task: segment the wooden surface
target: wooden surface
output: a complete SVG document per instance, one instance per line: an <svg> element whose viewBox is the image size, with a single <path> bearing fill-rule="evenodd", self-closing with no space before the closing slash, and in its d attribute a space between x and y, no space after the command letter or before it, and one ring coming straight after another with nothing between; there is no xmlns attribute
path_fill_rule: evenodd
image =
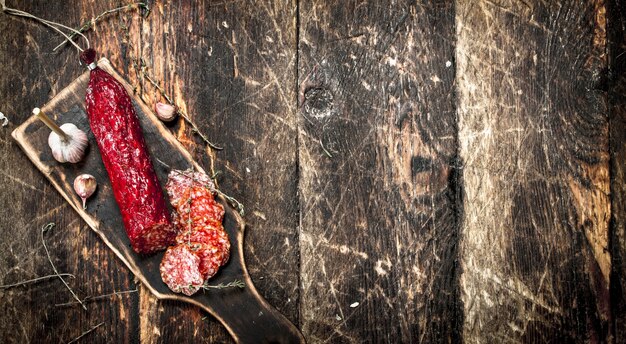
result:
<svg viewBox="0 0 626 344"><path fill-rule="evenodd" d="M568 343L626 343L626 188L624 182L626 111L626 5L623 0L550 2L493 0L473 1L277 1L149 2L152 12L145 18L135 11L112 15L87 34L93 46L110 60L150 107L161 97L137 67L141 56L150 74L211 140L225 147L223 151L212 151L182 122L168 127L205 170L222 171L219 186L245 204L247 225L244 252L251 276L261 295L300 328L308 342L356 343L367 342ZM45 236L57 269L77 275L69 284L82 297L136 288L132 274L34 167L10 137L10 131L27 119L33 107L44 104L83 72L72 47L51 53L60 40L51 32L29 21L0 15L1 110L11 122L0 130L0 237L0 281L5 284L52 273L39 237L41 225L54 221L58 226ZM213 317L189 304L157 299L146 289L87 304L88 309L54 306L73 299L59 282L53 281L0 291L0 337L5 342L67 342L96 324L105 323L83 339L93 342L229 342L229 334ZM121 2L84 0L71 2L9 1L9 5L74 27Z"/></svg>
<svg viewBox="0 0 626 344"><path fill-rule="evenodd" d="M89 135L90 146L81 162L76 164L60 164L53 158L48 145L48 138L50 130L34 115L13 131L12 135L29 158L79 214L82 218L133 273L137 279L159 299L189 303L204 309L223 324L234 339L240 343L299 343L304 340L294 325L272 307L259 295L248 274L243 255L245 224L239 213L230 207L223 195L217 195L217 200L224 206L225 212L223 224L231 243L228 263L209 281L211 286L226 285L239 280L246 285L242 288L232 288L201 291L190 297L172 292L162 280L159 268L164 252L151 255L139 255L133 251L122 221L122 216L114 198L112 187L93 135ZM183 171L187 170L204 171L144 102L131 93L132 102L137 114L155 171L161 184L165 185L172 169ZM86 71L41 108L44 113L53 115L55 123L74 123L81 131L90 132L86 110L85 95L90 75L90 71ZM97 191L89 200L88 206L83 207L82 202L74 190L74 179L84 172L94 176L98 184ZM106 59L100 59L97 63L98 67L112 75L126 88L127 92L132 92L132 86L122 79Z"/></svg>

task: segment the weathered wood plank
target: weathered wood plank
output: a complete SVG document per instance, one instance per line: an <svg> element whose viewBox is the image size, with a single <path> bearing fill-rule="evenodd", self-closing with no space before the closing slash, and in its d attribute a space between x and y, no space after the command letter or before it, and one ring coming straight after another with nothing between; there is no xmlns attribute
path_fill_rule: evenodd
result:
<svg viewBox="0 0 626 344"><path fill-rule="evenodd" d="M608 86L611 166L611 203L612 215L610 244L612 259L611 284L611 302L615 343L626 343L626 172L625 168L626 160L626 24L626 2L622 0L609 0L607 4L607 20L609 71Z"/></svg>
<svg viewBox="0 0 626 344"><path fill-rule="evenodd" d="M611 259L608 249L608 227L610 215L607 103L602 83L606 67L605 7L602 1L563 2L519 1L457 1L457 68L460 155L463 161L464 209L461 250L462 274L461 282L465 315L463 334L467 343L568 342L610 342L609 282Z"/></svg>
<svg viewBox="0 0 626 344"><path fill-rule="evenodd" d="M301 1L300 6L300 60L299 65L301 110L299 144L301 221L301 285L303 291L301 305L303 331L310 342L459 342L461 313L457 281L457 213L461 204L457 195L455 99L454 90L454 3L441 1L401 2L358 1L334 2Z"/></svg>
<svg viewBox="0 0 626 344"><path fill-rule="evenodd" d="M181 109L194 119L202 132L225 150L216 152L205 146L185 125L173 127L178 137L207 170L221 171L220 187L244 203L246 214L245 255L251 276L263 296L294 323L298 324L298 281L299 252L297 226L298 222L295 105L296 72L295 59L296 50L295 5L294 1L208 2L194 3L153 3L153 12L137 30L131 27L130 38L136 43L134 54L143 58L153 78L163 82L163 87ZM210 317L202 321L185 321L205 317L197 309L180 306L166 306L160 311L152 305L153 299L142 296L142 312L149 315L149 324L142 323L142 338L150 338L150 342L194 341L199 342L223 342L231 340L220 325ZM161 96L148 81L140 77L138 81L143 87L142 98L153 105ZM129 74L136 72L130 65Z"/></svg>
<svg viewBox="0 0 626 344"><path fill-rule="evenodd" d="M40 106L66 86L85 69L79 63L76 50L68 47L55 54L51 50L63 39L30 20L18 19L0 13L0 29L3 33L0 39L0 86L3 101L1 111L10 119L9 126L0 128L0 177L2 184L2 196L0 200L0 235L3 239L0 251L0 281L7 283L52 273L40 237L41 226L49 222L55 222L57 226L45 236L52 259L59 271L72 273L77 277L67 281L80 297L95 296L117 290L127 290L136 288L132 275L92 231L87 228L74 211L32 165L10 136L12 129L29 117L33 107ZM52 280L24 288L0 291L0 336L6 343L51 342L67 342L101 322L105 323L86 338L94 342L136 342L138 338L138 295L132 294L88 304L85 312L80 306L58 307L54 304L72 301L72 297L59 281ZM55 21L78 27L80 21L117 5L109 1L87 2L58 2L6 1L9 5ZM106 41L113 45L115 37L109 37ZM92 39L92 44L101 47L97 39Z"/></svg>

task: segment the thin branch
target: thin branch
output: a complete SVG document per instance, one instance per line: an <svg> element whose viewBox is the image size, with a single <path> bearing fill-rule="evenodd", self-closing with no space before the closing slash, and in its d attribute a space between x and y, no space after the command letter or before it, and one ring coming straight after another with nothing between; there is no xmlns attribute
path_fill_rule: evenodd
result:
<svg viewBox="0 0 626 344"><path fill-rule="evenodd" d="M57 23L43 19L26 12L20 10L7 7L3 1L2 4L2 10L10 15L18 16L33 19L43 24L56 31L60 34L67 39L69 39L69 36L57 27L61 27L73 31L74 29L68 27L62 24ZM78 44L71 40L71 42L78 50L82 52L83 50ZM87 47L89 47L89 41L82 33L76 32L87 41Z"/></svg>
<svg viewBox="0 0 626 344"><path fill-rule="evenodd" d="M236 208L242 217L245 213L243 204L233 197L228 195L224 193L218 189L216 189L216 192L220 195L224 197L231 205L232 207Z"/></svg>
<svg viewBox="0 0 626 344"><path fill-rule="evenodd" d="M218 146L210 141L199 129L195 123L183 112L177 107L179 115L192 127L191 131L197 135L208 145L212 148L216 150L222 150L223 147ZM151 83L161 94L170 104L175 106L175 104L171 98L159 84L148 74L144 70L145 66L141 68L141 75Z"/></svg>
<svg viewBox="0 0 626 344"><path fill-rule="evenodd" d="M79 34L81 35L93 27L99 21L104 17L110 14L127 9L139 8L143 8L149 12L149 7L144 2L135 3L108 10L103 12L97 16L86 22L80 27L72 30L74 31L62 42L53 49L53 52L57 50L70 40L73 40L74 37Z"/></svg>
<svg viewBox="0 0 626 344"><path fill-rule="evenodd" d="M210 180L211 178L215 184L217 180L216 180L219 175L222 174L222 171L218 170L214 172L212 176L210 176Z"/></svg>
<svg viewBox="0 0 626 344"><path fill-rule="evenodd" d="M243 204L233 197L226 194L220 190L215 186L210 189L215 191L215 192L224 197L231 205L234 208L239 212L242 217L245 213ZM169 165L157 158L155 158L158 162L168 168L172 171L176 171L181 174L182 172L172 169ZM216 185L216 179L217 175L221 173L221 171L218 171L210 177Z"/></svg>
<svg viewBox="0 0 626 344"><path fill-rule="evenodd" d="M329 158L333 158L333 156L325 147L323 143L322 139L320 139L320 145L324 152Z"/></svg>
<svg viewBox="0 0 626 344"><path fill-rule="evenodd" d="M92 302L101 299L107 298L111 296L121 296L119 295L134 293L138 291L137 289L133 289L135 290L118 291L114 291L114 292L96 296L89 296L85 297L82 301L82 303ZM55 306L59 307L63 306L67 306L77 304L80 302L73 301L72 302L68 302L59 304L55 304Z"/></svg>
<svg viewBox="0 0 626 344"><path fill-rule="evenodd" d="M201 287L205 290L216 289L224 289L238 287L236 288L244 289L246 284L242 281L237 279L225 284L221 283L217 285L211 285L205 284Z"/></svg>
<svg viewBox="0 0 626 344"><path fill-rule="evenodd" d="M92 327L77 337L67 343L67 344L71 344L76 342L81 338L90 333L96 329L104 324L104 322L102 322Z"/></svg>
<svg viewBox="0 0 626 344"><path fill-rule="evenodd" d="M47 255L48 260L56 275L63 283L70 292L74 298L78 301L85 310L87 310L86 306L85 306L74 292L65 281L61 275L58 272L56 268L51 259L49 251L45 243L44 237L44 233L53 228L56 225L53 223L48 223L42 227L41 234L41 240Z"/></svg>
<svg viewBox="0 0 626 344"><path fill-rule="evenodd" d="M71 274L67 273L60 273L62 274L57 274L44 276L32 279L17 282L12 284L0 285L0 289L6 289L18 286L21 286L33 283L36 283L45 280L53 278L56 278L60 276L75 278L75 276Z"/></svg>
<svg viewBox="0 0 626 344"><path fill-rule="evenodd" d="M170 165L167 164L161 160L157 158L155 158L157 161L158 162L171 170L172 169Z"/></svg>

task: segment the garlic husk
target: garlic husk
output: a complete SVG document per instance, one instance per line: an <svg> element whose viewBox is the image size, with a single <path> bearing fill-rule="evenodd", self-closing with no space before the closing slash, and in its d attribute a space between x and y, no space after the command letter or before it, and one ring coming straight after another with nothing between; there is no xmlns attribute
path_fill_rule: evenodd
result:
<svg viewBox="0 0 626 344"><path fill-rule="evenodd" d="M86 200L96 191L97 183L95 177L89 174L82 174L75 178L74 183L74 189L78 196L82 199L83 205L83 209L86 209Z"/></svg>
<svg viewBox="0 0 626 344"><path fill-rule="evenodd" d="M60 126L61 130L68 136L66 140L55 132L51 132L48 139L48 143L52 151L53 158L62 163L68 162L73 163L77 163L84 157L88 142L88 139L86 133L79 129L72 123L66 123Z"/></svg>
<svg viewBox="0 0 626 344"><path fill-rule="evenodd" d="M172 105L159 102L156 105L156 114L159 119L164 122L170 122L174 120L176 118L177 114L176 107Z"/></svg>

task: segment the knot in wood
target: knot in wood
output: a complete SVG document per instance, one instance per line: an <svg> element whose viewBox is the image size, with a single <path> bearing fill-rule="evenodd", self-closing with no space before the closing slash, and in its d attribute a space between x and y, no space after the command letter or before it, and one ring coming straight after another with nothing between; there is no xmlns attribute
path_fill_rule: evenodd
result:
<svg viewBox="0 0 626 344"><path fill-rule="evenodd" d="M318 119L322 119L328 117L332 114L333 107L334 97L331 91L325 88L311 88L305 91L304 112L309 116Z"/></svg>

